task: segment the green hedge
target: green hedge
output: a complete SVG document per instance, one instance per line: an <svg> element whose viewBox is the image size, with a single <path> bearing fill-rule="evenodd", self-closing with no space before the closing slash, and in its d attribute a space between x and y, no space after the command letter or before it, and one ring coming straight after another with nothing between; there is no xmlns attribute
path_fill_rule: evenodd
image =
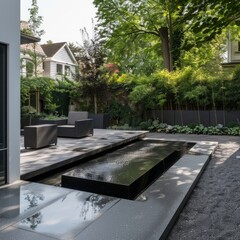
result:
<svg viewBox="0 0 240 240"><path fill-rule="evenodd" d="M240 126L233 126L229 127L219 124L216 126L208 126L208 127L201 125L203 124L197 125L194 124L185 126L176 125L172 126L164 123L159 123L158 119L154 121L147 120L149 121L143 122L139 125L142 130L148 130L153 132L172 133L196 134L217 135L230 135L239 136L240 134Z"/></svg>

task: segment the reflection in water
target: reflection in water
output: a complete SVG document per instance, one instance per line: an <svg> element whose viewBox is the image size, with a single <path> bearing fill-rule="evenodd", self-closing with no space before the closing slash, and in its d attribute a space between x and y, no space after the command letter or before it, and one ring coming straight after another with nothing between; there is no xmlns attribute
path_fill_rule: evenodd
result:
<svg viewBox="0 0 240 240"><path fill-rule="evenodd" d="M33 230L35 230L38 225L39 224L40 224L42 219L42 215L40 211L31 216L23 220L22 219L22 223L29 225L29 227Z"/></svg>
<svg viewBox="0 0 240 240"><path fill-rule="evenodd" d="M32 184L19 185L15 185L7 187L8 188L1 189L0 194L1 204L0 213L1 217L6 218L13 218L26 213L27 212L37 207L45 202L45 201L50 199L56 195L52 190L52 187L48 186L50 187L44 189L37 184L35 183L30 183Z"/></svg>
<svg viewBox="0 0 240 240"><path fill-rule="evenodd" d="M23 199L27 200L27 201L29 204L27 209L31 209L30 208L38 206L40 201L43 201L45 197L44 196L44 195L40 193L26 192L28 193L24 193L25 198Z"/></svg>
<svg viewBox="0 0 240 240"><path fill-rule="evenodd" d="M86 198L82 208L81 214L83 218L83 220L87 220L88 217L95 214L101 210L101 209L105 207L105 205L109 202L110 198L111 197L104 197L100 195L94 194L92 194Z"/></svg>
<svg viewBox="0 0 240 240"><path fill-rule="evenodd" d="M78 233L113 205L118 200L112 197L104 196L98 196L100 195L84 192L72 192L55 201L51 204L43 208L39 211L29 217L18 223L18 227L24 228L28 230L34 231L39 233L50 234L54 237L68 239L76 235L74 233Z"/></svg>
<svg viewBox="0 0 240 240"><path fill-rule="evenodd" d="M26 192L28 193L24 193L25 198L24 199L29 203L27 209L25 209L25 211L31 208L36 207L39 205L39 202L44 200L44 195L40 193ZM23 222L27 224L29 224L30 228L34 230L37 226L37 225L41 223L42 217L41 213L40 211L22 221Z"/></svg>

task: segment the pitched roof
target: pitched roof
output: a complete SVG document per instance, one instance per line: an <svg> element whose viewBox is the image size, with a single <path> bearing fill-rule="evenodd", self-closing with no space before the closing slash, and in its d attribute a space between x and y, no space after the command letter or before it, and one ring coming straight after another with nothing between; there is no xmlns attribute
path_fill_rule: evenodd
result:
<svg viewBox="0 0 240 240"><path fill-rule="evenodd" d="M41 39L39 37L33 36L31 33L31 29L30 31L29 25L27 21L20 21L21 36L20 41L21 39L21 44L26 44L31 43L40 42Z"/></svg>
<svg viewBox="0 0 240 240"><path fill-rule="evenodd" d="M38 42L42 39L34 37L23 33L21 33L20 39L20 43L22 44L26 44L31 43Z"/></svg>
<svg viewBox="0 0 240 240"><path fill-rule="evenodd" d="M65 42L61 42L59 43L45 44L41 45L41 46L43 50L47 56L48 57L52 57L67 43Z"/></svg>
<svg viewBox="0 0 240 240"><path fill-rule="evenodd" d="M32 44L34 43L30 43L28 44L21 44L20 48L22 53L27 53L28 51L33 52L35 51L37 55L44 57L46 57L46 56L43 50L39 44L38 43Z"/></svg>

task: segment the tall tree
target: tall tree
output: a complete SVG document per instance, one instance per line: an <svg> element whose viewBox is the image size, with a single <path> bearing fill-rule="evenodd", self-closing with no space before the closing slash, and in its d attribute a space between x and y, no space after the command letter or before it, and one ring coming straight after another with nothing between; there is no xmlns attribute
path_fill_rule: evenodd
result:
<svg viewBox="0 0 240 240"><path fill-rule="evenodd" d="M168 0L137 0L94 0L94 3L98 10L97 15L99 23L99 31L101 36L109 41L106 41L112 49L117 50L117 54L121 54L131 53L126 51L134 47L139 46L138 42L152 43L150 45L157 45L162 47L162 55L164 63L164 67L170 71L172 70L179 57L180 53L179 49L190 50L193 46L200 45L215 38L217 34L221 33L222 29L239 19L240 13L238 10L240 6L240 2L235 0L234 5L232 0L190 0L186 1ZM188 39L184 34L189 31L194 32L194 38Z"/></svg>
<svg viewBox="0 0 240 240"><path fill-rule="evenodd" d="M88 33L85 29L81 29L82 40L82 44L75 45L71 42L70 47L73 52L79 63L79 80L81 84L80 88L84 96L91 97L93 98L94 106L94 112L97 113L98 111L98 99L101 95L106 89L106 84L105 80L102 76L102 69L104 62L105 54L103 49L102 44L99 40L95 32L91 38L90 38Z"/></svg>
<svg viewBox="0 0 240 240"><path fill-rule="evenodd" d="M29 26L29 28L33 36L41 38L40 37L46 32L40 28L43 21L43 17L38 15L39 13L39 8L37 2L37 0L32 0L31 8L28 9L30 14L30 18L28 22ZM38 73L37 69L38 65L42 63L42 59L39 59L37 52L37 43L32 43L33 52L32 50L30 53L30 57L31 55L34 66L34 73L36 77L38 74Z"/></svg>
<svg viewBox="0 0 240 240"><path fill-rule="evenodd" d="M44 30L40 29L41 25L43 21L43 17L38 15L39 13L39 8L37 2L37 0L32 0L31 8L28 9L30 14L30 18L28 22L29 23L29 27L33 35L33 36L37 37L41 37L45 32Z"/></svg>
<svg viewBox="0 0 240 240"><path fill-rule="evenodd" d="M39 11L39 6L38 8L37 0L32 0L32 2L31 7L27 10L29 10L30 18L28 21L28 34L32 35L32 36L40 38L45 32L41 29L40 28L43 21L43 17L38 15ZM43 60L43 58L41 54L39 56L38 45L38 44L34 42L35 43L30 43L30 46L28 50L28 53L31 59L31 62L33 66L33 73L36 79L38 76L38 66L42 64ZM36 108L37 112L40 112L40 94L39 89L36 89Z"/></svg>

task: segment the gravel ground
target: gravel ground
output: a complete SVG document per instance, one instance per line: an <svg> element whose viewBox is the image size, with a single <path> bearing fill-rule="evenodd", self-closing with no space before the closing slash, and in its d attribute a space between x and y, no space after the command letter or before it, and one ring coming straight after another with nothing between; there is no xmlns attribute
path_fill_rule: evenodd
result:
<svg viewBox="0 0 240 240"><path fill-rule="evenodd" d="M160 137L168 139L173 138L182 139L214 141L218 141L219 145L212 157L212 158L203 174L193 191L188 201L175 224L168 237L167 240L234 240L240 240L240 151L239 149L240 137L188 135L161 135ZM158 135L150 134L153 137Z"/></svg>

